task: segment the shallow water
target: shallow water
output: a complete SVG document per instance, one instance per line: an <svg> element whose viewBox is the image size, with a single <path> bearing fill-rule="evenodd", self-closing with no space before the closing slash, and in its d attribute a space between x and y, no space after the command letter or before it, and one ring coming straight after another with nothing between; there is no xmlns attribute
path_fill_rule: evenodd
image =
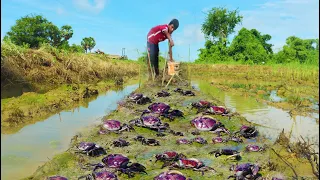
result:
<svg viewBox="0 0 320 180"><path fill-rule="evenodd" d="M319 124L317 124L316 119L320 115L316 113L312 114L312 117L297 116L294 118L290 117L288 111L273 107L263 103L257 101L255 98L251 97L240 96L230 92L225 92L217 88L205 81L198 80L194 80L192 83L195 88L213 96L221 101L226 107L234 112L236 111L246 118L249 121L259 125L261 125L256 128L270 140L275 141L282 129L291 136L291 140L294 141L301 136L304 138L308 138L317 145L317 150L319 146ZM271 100L278 101L282 100L273 92L270 97Z"/></svg>
<svg viewBox="0 0 320 180"><path fill-rule="evenodd" d="M99 123L103 116L116 109L118 101L122 99L136 89L138 85L128 85L122 90L116 92L114 91L109 91L104 94L99 95L97 99L89 103L88 107L81 107L76 109L72 112L68 111L61 112L60 115L56 114L45 120L25 127L18 132L14 134L7 135L1 134L1 179L7 180L20 179L30 175L41 165L54 155L54 154L65 151L68 147L71 138L83 128L96 123Z"/></svg>

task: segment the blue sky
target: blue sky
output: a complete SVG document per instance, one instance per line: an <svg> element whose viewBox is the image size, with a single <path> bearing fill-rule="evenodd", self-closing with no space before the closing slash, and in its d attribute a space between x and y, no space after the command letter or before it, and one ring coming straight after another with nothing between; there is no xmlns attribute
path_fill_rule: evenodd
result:
<svg viewBox="0 0 320 180"><path fill-rule="evenodd" d="M145 0L1 0L1 39L6 34L19 18L32 13L42 15L59 27L67 24L73 26L74 34L70 40L70 44L75 43L80 44L82 38L91 36L97 41L94 50L99 49L109 54L117 54L121 55L122 48L126 48L126 53L130 59L134 59L138 57L137 49L141 52L145 51L146 47L146 35L152 26L162 24L166 24L173 18L177 18L180 22L180 26L173 35L173 39L175 43L173 50L174 59L178 61L188 61L188 52L190 44L190 51L191 61L197 58L198 53L198 49L203 47L205 40L200 28L205 18L204 12L213 7L226 7L231 10L239 8L240 14L244 16L242 24L236 27L236 32L243 27L250 29L254 28L265 34L270 34L272 38L271 42L275 51L279 50L285 43L285 39L289 36L293 35L303 38L319 38L319 0L313 0L205 0L197 1L191 0L174 0L170 1L166 0L157 1ZM168 51L167 41L160 43L160 52L164 54ZM230 35L231 40L234 35Z"/></svg>

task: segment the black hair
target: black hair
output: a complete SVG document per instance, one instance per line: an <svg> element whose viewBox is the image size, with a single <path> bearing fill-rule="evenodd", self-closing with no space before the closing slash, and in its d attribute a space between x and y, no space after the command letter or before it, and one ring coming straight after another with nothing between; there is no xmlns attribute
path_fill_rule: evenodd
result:
<svg viewBox="0 0 320 180"><path fill-rule="evenodd" d="M176 30L179 26L179 21L176 19L172 19L169 24L169 25L173 24L174 26L174 30Z"/></svg>

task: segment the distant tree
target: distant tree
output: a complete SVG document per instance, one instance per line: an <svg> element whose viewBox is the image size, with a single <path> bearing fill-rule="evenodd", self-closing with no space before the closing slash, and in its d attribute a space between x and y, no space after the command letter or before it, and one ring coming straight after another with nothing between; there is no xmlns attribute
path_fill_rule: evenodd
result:
<svg viewBox="0 0 320 180"><path fill-rule="evenodd" d="M69 25L65 25L61 27L60 34L63 39L63 41L68 41L73 35L73 31L71 26Z"/></svg>
<svg viewBox="0 0 320 180"><path fill-rule="evenodd" d="M225 46L227 45L227 38L230 34L234 32L234 30L235 26L241 22L243 17L241 16L237 10L232 11L228 11L226 8L222 8L221 7L217 8L212 8L208 13L204 23L202 25L202 31L205 35L207 39L209 39L213 42L217 41L216 40L216 39Z"/></svg>
<svg viewBox="0 0 320 180"><path fill-rule="evenodd" d="M73 52L84 53L85 51L81 45L72 44L69 48L69 51Z"/></svg>
<svg viewBox="0 0 320 180"><path fill-rule="evenodd" d="M10 31L7 34L8 38L10 38L13 43L19 45L23 45L23 43L25 43L29 44L31 48L37 48L39 47L41 43L48 43L53 46L58 46L61 40L59 28L45 18L40 15L28 15L20 19L16 20L16 24L12 26Z"/></svg>
<svg viewBox="0 0 320 180"><path fill-rule="evenodd" d="M81 41L81 45L87 54L88 49L89 51L90 49L90 53L91 51L94 47L96 45L95 41L93 37L86 37Z"/></svg>
<svg viewBox="0 0 320 180"><path fill-rule="evenodd" d="M255 29L251 29L252 34L256 36L256 37L262 44L264 48L267 52L268 54L272 54L273 53L272 46L273 46L272 44L268 44L267 41L271 40L272 37L269 34L261 35L261 33Z"/></svg>
<svg viewBox="0 0 320 180"><path fill-rule="evenodd" d="M268 53L264 46L266 42L262 40L262 35L256 30L249 30L245 28L242 28L238 33L238 34L233 40L229 48L229 55L231 55L235 61L243 61L247 63L253 64L254 63L266 62L268 59Z"/></svg>

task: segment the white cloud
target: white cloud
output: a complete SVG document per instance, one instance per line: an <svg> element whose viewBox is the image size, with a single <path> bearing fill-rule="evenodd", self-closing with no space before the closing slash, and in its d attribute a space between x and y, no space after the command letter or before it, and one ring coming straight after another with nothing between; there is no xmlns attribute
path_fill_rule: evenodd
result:
<svg viewBox="0 0 320 180"><path fill-rule="evenodd" d="M173 34L173 38L176 45L186 45L195 43L199 42L204 41L204 36L202 32L201 31L201 25L199 24L189 24L184 26L183 31L182 33L176 35L176 39Z"/></svg>
<svg viewBox="0 0 320 180"><path fill-rule="evenodd" d="M318 17L319 9L319 0L281 0L279 1L271 0L263 4L258 5L257 4L258 8L253 10L241 11L240 12L243 16L243 20L242 24L236 28L237 31L243 27L250 29L254 28L263 33L264 34L269 34L273 37L271 38L270 43L274 44L274 49L275 51L284 45L287 37L295 35L301 38L319 38L319 15Z"/></svg>
<svg viewBox="0 0 320 180"><path fill-rule="evenodd" d="M57 7L56 13L59 15L61 15L65 13L64 9L59 7L58 9Z"/></svg>
<svg viewBox="0 0 320 180"><path fill-rule="evenodd" d="M87 11L92 12L98 13L104 9L106 2L106 0L94 0L94 3L92 4L88 1L90 0L73 0L73 3L79 8Z"/></svg>

